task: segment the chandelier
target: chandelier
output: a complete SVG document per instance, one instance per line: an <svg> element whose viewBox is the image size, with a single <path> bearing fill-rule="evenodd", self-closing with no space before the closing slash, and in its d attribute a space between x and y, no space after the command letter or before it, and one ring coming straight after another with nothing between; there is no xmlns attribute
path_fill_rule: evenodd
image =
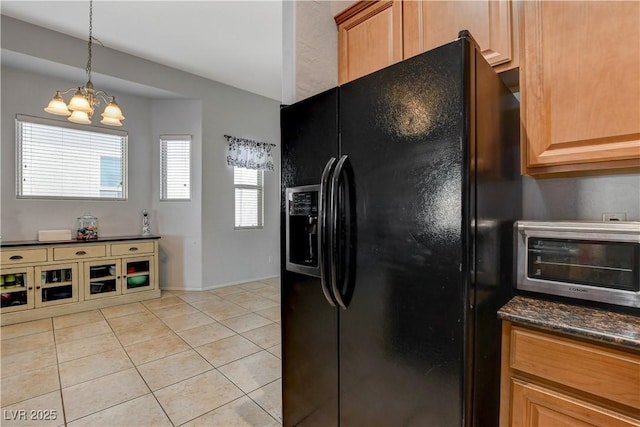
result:
<svg viewBox="0 0 640 427"><path fill-rule="evenodd" d="M73 87L64 91L56 91L55 95L44 110L49 113L57 115L67 116L69 121L81 124L91 124L91 120L96 106L100 105L101 99L106 105L102 115L101 124L112 126L122 126L121 120L125 119L119 106L114 97L101 90L96 91L91 81L92 49L93 40L95 40L102 45L100 41L92 36L92 22L93 0L90 0L89 11L89 24L88 57L87 64L85 69L88 77L88 80L86 84L77 88ZM67 105L62 96L73 90L77 90Z"/></svg>

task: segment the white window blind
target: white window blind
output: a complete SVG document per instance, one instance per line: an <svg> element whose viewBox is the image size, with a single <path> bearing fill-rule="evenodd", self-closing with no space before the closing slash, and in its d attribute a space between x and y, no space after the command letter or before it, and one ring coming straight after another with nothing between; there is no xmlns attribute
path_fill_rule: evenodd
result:
<svg viewBox="0 0 640 427"><path fill-rule="evenodd" d="M235 229L256 228L263 228L263 195L264 185L263 176L264 172L261 170L247 169L238 167L234 167L235 212Z"/></svg>
<svg viewBox="0 0 640 427"><path fill-rule="evenodd" d="M127 147L128 137L126 132L29 116L16 115L16 194L18 198L96 199L127 200Z"/></svg>
<svg viewBox="0 0 640 427"><path fill-rule="evenodd" d="M185 135L164 135L160 137L160 155L161 171L160 200L190 200L191 196L191 162L190 158L191 140L191 136Z"/></svg>

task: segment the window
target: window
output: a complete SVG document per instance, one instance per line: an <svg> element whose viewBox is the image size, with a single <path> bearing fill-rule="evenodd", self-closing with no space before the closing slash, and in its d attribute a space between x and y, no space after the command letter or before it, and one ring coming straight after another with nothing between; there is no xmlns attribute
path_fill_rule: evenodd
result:
<svg viewBox="0 0 640 427"><path fill-rule="evenodd" d="M261 170L257 170L234 167L235 212L235 229L256 228L263 228L263 176L264 172Z"/></svg>
<svg viewBox="0 0 640 427"><path fill-rule="evenodd" d="M100 161L100 170L101 174L100 179L100 195L103 197L118 197L113 195L120 191L121 185L121 169L122 171L121 164L119 157L105 156L101 156Z"/></svg>
<svg viewBox="0 0 640 427"><path fill-rule="evenodd" d="M190 200L191 196L190 188L191 166L190 156L191 140L191 136L179 135L165 135L160 137L160 167L161 173L160 200L164 201L173 200Z"/></svg>
<svg viewBox="0 0 640 427"><path fill-rule="evenodd" d="M16 194L18 198L96 199L127 200L127 147L128 137L126 132L98 127L74 124L48 119L20 115L16 117Z"/></svg>

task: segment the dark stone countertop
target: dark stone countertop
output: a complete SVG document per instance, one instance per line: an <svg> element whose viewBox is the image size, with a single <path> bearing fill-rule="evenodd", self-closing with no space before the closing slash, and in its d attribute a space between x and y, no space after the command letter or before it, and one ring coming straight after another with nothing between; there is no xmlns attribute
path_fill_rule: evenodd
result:
<svg viewBox="0 0 640 427"><path fill-rule="evenodd" d="M640 351L640 317L606 310L607 309L589 307L522 296L516 296L498 311L499 318L523 325L535 326L544 329L604 343L623 346Z"/></svg>
<svg viewBox="0 0 640 427"><path fill-rule="evenodd" d="M121 241L132 240L147 240L160 239L162 236L153 235L149 236L133 235L127 236L110 236L98 237L97 239L87 240L78 240L74 239L70 240L54 241L39 241L35 240L25 241L0 241L0 247L5 248L24 246L37 246L50 245L73 244L100 243L104 243Z"/></svg>

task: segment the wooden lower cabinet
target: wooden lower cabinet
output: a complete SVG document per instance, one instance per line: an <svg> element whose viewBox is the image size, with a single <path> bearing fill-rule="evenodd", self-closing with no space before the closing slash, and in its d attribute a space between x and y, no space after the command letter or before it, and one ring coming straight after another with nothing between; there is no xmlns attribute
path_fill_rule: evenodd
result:
<svg viewBox="0 0 640 427"><path fill-rule="evenodd" d="M638 421L604 408L570 396L546 387L515 379L511 380L512 393L511 427L559 427L618 426L622 427L639 426Z"/></svg>
<svg viewBox="0 0 640 427"><path fill-rule="evenodd" d="M119 240L112 243L80 242L36 245L21 247L17 246L3 247L1 253L3 262L0 266L0 322L4 325L45 318L160 297L158 282L158 238L137 240Z"/></svg>
<svg viewBox="0 0 640 427"><path fill-rule="evenodd" d="M640 351L597 344L514 324L504 321L503 326L500 419L500 427L625 426L640 426Z"/></svg>

